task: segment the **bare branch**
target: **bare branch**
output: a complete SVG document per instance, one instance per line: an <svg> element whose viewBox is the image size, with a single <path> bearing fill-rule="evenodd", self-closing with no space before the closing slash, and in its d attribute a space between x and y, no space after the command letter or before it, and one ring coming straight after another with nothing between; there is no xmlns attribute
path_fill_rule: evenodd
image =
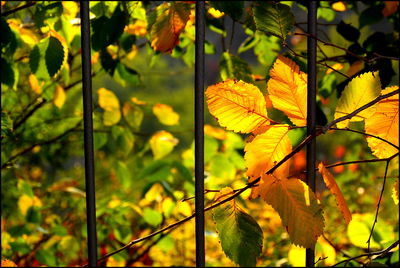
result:
<svg viewBox="0 0 400 268"><path fill-rule="evenodd" d="M28 8L36 4L36 2L34 1L28 1L27 3L14 9L1 13L1 16L4 17L10 15L19 11L23 9Z"/></svg>

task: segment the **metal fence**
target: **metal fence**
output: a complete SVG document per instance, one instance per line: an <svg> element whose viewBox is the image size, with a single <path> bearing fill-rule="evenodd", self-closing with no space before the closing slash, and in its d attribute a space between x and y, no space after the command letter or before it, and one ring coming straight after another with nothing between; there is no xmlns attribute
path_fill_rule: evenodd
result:
<svg viewBox="0 0 400 268"><path fill-rule="evenodd" d="M204 89L204 65L205 57L204 52L205 30L205 6L204 1L196 1L196 21L195 25L196 29L195 51L195 83L194 87L195 93L195 156L195 227L196 249L196 267L205 267L204 206ZM88 252L88 266L93 267L97 266L96 208L95 199L94 157L93 138L92 105L91 61L90 48L90 34L89 1L80 1L81 15L82 75L84 119L84 142L85 164L86 202L87 212ZM317 20L316 16L317 12L317 1L308 1L308 32L307 47L308 51L307 60L308 83L307 116L307 135L314 134L316 125L316 50ZM315 171L316 149L315 138L313 141L307 144L307 183L315 192ZM306 254L306 267L314 266L314 262L315 254L313 249L307 249Z"/></svg>

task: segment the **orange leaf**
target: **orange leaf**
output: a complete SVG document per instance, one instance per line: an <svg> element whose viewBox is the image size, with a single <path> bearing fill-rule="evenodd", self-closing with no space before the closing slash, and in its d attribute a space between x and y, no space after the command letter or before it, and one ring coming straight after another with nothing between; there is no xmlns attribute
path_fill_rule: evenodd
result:
<svg viewBox="0 0 400 268"><path fill-rule="evenodd" d="M176 2L178 3L165 3L157 7L157 18L154 24L152 25L150 34L151 36L151 45L155 51L160 51L166 53L171 53L173 49L179 42L179 35L184 29L189 18L190 14L190 5L183 3Z"/></svg>
<svg viewBox="0 0 400 268"><path fill-rule="evenodd" d="M300 71L299 67L296 63L289 59L279 55L270 72L270 79L268 82L267 86L270 98L274 107L284 112L295 125L300 126L306 126L307 104L307 74Z"/></svg>
<svg viewBox="0 0 400 268"><path fill-rule="evenodd" d="M6 259L2 260L1 261L1 267L18 267L14 262Z"/></svg>
<svg viewBox="0 0 400 268"><path fill-rule="evenodd" d="M382 9L382 14L386 17L387 17L393 14L397 11L399 5L399 1L384 1L384 5L385 4L383 11Z"/></svg>
<svg viewBox="0 0 400 268"><path fill-rule="evenodd" d="M325 183L328 188L335 196L337 204L347 224L351 221L352 217L351 213L349 210L345 200L333 176L325 167L322 162L321 162L318 167L320 173L321 173Z"/></svg>
<svg viewBox="0 0 400 268"><path fill-rule="evenodd" d="M365 119L365 129L367 133L377 136L386 140L397 146L399 145L399 95L398 94L382 100L378 102L376 111L373 115ZM398 149L391 145L381 140L377 139L373 137L367 137L368 144L371 149L373 154L379 158L385 158L389 157L398 152ZM398 86L393 86L382 90L382 95L386 94L398 89Z"/></svg>
<svg viewBox="0 0 400 268"><path fill-rule="evenodd" d="M267 116L266 106L264 97L260 90L255 85L244 82L229 79L208 87L205 93L207 97L208 108L211 114L216 117L220 125L236 132L247 133L255 131L262 127L270 124L270 120Z"/></svg>

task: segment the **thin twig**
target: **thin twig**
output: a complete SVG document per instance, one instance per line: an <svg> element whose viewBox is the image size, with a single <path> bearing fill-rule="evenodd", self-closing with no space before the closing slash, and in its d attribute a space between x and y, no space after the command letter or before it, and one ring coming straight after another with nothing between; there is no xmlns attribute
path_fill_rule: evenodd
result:
<svg viewBox="0 0 400 268"><path fill-rule="evenodd" d="M51 139L46 141L38 142L11 156L1 167L1 169L3 169L7 167L11 161L18 157L27 153L31 151L34 147L39 146L47 145L51 144L67 135L68 134L73 131L78 127L81 125L82 121L79 121L75 126L69 129L63 133Z"/></svg>
<svg viewBox="0 0 400 268"><path fill-rule="evenodd" d="M378 255L378 257L382 257L386 255L389 251L399 245L399 240L398 240L385 249L380 251L372 252L361 254L357 256L341 261L337 263L332 266L333 267L337 266L343 263L347 263L350 261L355 260L362 257L366 257Z"/></svg>
<svg viewBox="0 0 400 268"><path fill-rule="evenodd" d="M339 122L349 119L356 115L360 112L370 107L381 100L392 96L398 94L399 94L399 89L396 90L391 92L383 95L381 95L376 98L372 101L362 106L351 113L336 119L332 121L328 124L322 128L322 130L324 133L334 125Z"/></svg>
<svg viewBox="0 0 400 268"><path fill-rule="evenodd" d="M235 30L235 22L236 21L232 20L231 36L230 38L228 51L231 53L231 49L233 41Z"/></svg>
<svg viewBox="0 0 400 268"><path fill-rule="evenodd" d="M17 12L23 9L28 8L36 4L36 2L34 1L28 1L27 3L23 5L8 11L1 13L2 18L3 16L7 16Z"/></svg>
<svg viewBox="0 0 400 268"><path fill-rule="evenodd" d="M348 128L341 128L331 127L328 129L333 130L344 131L348 131L361 134L363 135L372 137L380 140L386 143L387 143L397 149L400 149L399 146L397 146L391 142L380 137L375 135L360 131Z"/></svg>
<svg viewBox="0 0 400 268"><path fill-rule="evenodd" d="M387 175L388 169L389 164L391 159L394 159L392 158L391 158L387 160L385 169L384 178L382 185L382 187L377 205L376 212L373 224L371 230L370 234L367 241L368 247L367 251L370 252L370 246L371 240L374 230L376 224L378 220L379 209L380 207L381 202L385 187Z"/></svg>

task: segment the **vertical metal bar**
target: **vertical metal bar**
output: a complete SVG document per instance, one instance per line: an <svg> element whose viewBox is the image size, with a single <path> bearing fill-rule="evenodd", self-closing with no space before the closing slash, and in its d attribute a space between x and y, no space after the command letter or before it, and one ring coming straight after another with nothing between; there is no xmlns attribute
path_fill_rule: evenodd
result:
<svg viewBox="0 0 400 268"><path fill-rule="evenodd" d="M195 210L196 216L195 225L196 247L196 267L205 267L205 241L204 232L205 228L204 209L204 63L205 59L204 50L205 30L204 13L205 5L203 1L196 1L196 20L195 25L196 29L195 50Z"/></svg>
<svg viewBox="0 0 400 268"><path fill-rule="evenodd" d="M308 2L308 18L307 22L308 28L308 34L310 34L307 39L307 64L308 82L307 89L308 87L307 104L307 135L313 134L315 132L316 122L316 80L317 76L316 63L316 48L317 42L315 38L317 34L317 1L312 0ZM315 193L315 185L316 187L315 178L316 154L316 140L314 139L309 143L307 145L307 163L306 167L307 173L307 184ZM314 267L315 252L314 249L306 249L306 267Z"/></svg>
<svg viewBox="0 0 400 268"><path fill-rule="evenodd" d="M81 30L82 66L83 107L84 125L84 145L85 167L86 208L87 212L88 258L88 263L89 267L97 267L97 248L96 225L96 215L95 192L94 169L93 129L92 112L92 98L91 63L90 32L89 5L89 1L80 1Z"/></svg>

